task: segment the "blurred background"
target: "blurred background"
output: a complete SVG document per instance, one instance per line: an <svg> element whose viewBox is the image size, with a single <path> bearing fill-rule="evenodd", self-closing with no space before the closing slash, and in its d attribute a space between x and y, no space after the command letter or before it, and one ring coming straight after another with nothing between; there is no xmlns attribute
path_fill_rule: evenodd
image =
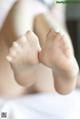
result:
<svg viewBox="0 0 80 119"><path fill-rule="evenodd" d="M66 13L65 11L66 19L66 23L69 33L71 37L74 48L76 58L78 62L80 68L80 4L78 3L74 3L76 4L67 4L66 7Z"/></svg>

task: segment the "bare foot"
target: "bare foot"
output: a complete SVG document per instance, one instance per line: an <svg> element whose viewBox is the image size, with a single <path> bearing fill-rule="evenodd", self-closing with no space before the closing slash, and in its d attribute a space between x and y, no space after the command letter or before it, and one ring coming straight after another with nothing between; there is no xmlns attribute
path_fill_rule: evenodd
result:
<svg viewBox="0 0 80 119"><path fill-rule="evenodd" d="M23 36L15 42L13 42L13 46L11 47L9 51L9 56L8 54L7 59L10 63L14 73L15 77L15 78L19 84L24 85L31 85L34 81L31 77L31 81L30 79L31 75L33 72L34 71L35 73L36 66L39 62L38 57L38 53L41 49L39 45L39 42L37 36L32 32L27 32L26 35Z"/></svg>
<svg viewBox="0 0 80 119"><path fill-rule="evenodd" d="M41 62L49 67L58 71L66 71L72 75L74 70L74 72L78 71L78 66L75 58L71 48L70 49L70 44L68 42L66 38L59 33L57 33L55 32L54 34L53 30L50 30L49 34L48 32L47 40L44 47L40 53L39 54L39 58L40 62Z"/></svg>

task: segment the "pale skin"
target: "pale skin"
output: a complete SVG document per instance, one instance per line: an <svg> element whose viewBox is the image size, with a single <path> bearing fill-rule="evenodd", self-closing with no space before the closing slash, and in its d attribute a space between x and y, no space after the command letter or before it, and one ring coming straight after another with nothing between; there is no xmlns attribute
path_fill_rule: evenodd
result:
<svg viewBox="0 0 80 119"><path fill-rule="evenodd" d="M71 45L67 43L67 39L59 33L56 33L53 29L52 31L51 27L46 21L46 17L44 20L43 17L45 15L37 15L34 21L34 31L36 34L32 33L34 32L29 32L25 33L22 37L19 37L14 34L14 29L12 29L12 26L8 27L4 28L2 34L5 34L2 43L4 47L3 57L9 56L7 58L10 63L11 67L10 69L10 67L6 59L5 61L7 65L6 68L8 72L7 77L9 78L8 73L13 81L14 78L16 80L18 84L17 85L14 81L12 82L7 80L8 83L9 81L12 85L12 87L15 87L14 90L11 89L13 93L7 91L1 94L3 96L7 95L11 96L22 95L27 92L28 89L35 89L39 92L53 92L54 88L53 87L55 86L56 91L62 94L66 94L70 92L75 88L78 75L78 71L79 71L77 63L73 53L72 52L72 48L70 47ZM12 72L14 73L14 76L12 76L9 72L12 68ZM10 22L11 24L10 20L8 25L11 25ZM8 86L5 88L9 90ZM17 40L14 42L15 38ZM13 24L15 25L14 22L13 20ZM6 28L7 28L7 32L6 33ZM3 82L5 82L5 77L4 80ZM54 80L54 85L53 82L53 78ZM4 88L0 89L3 90ZM13 15L10 16L13 17ZM9 53L8 51L9 48ZM52 75L53 72L53 77ZM41 25L42 23L42 27ZM17 92L16 90L17 88ZM15 93L16 91L16 95Z"/></svg>
<svg viewBox="0 0 80 119"><path fill-rule="evenodd" d="M36 83L32 78L32 72L35 72L37 67L35 66L39 63L41 63L52 69L54 78L54 82L56 90L60 93L65 94L70 92L75 88L77 76L76 73L76 71L74 71L74 68L77 69L76 63L75 59L71 53L69 46L66 43L66 41L63 36L62 37L59 33L55 33L55 35L53 30L51 30L48 35L47 38L47 40L44 46L40 52L40 48L38 40L39 40L32 32L28 32L26 36L23 37L17 41L13 43L13 45L10 50L9 56L7 57L10 62L11 62L12 68L14 72L15 76L15 78L19 84L20 84L27 87L28 85L32 85L32 84ZM28 54L29 52L29 56ZM32 71L33 70L35 71Z"/></svg>

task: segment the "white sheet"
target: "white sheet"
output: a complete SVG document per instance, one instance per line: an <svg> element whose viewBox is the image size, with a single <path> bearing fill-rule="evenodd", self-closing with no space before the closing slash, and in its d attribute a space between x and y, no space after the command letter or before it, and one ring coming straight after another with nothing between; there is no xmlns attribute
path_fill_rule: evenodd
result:
<svg viewBox="0 0 80 119"><path fill-rule="evenodd" d="M7 118L10 119L80 119L80 92L78 91L76 91L68 95L64 96L57 94L42 94L32 95L28 96L13 100L5 100L1 102L0 106L0 110L1 114L3 112L7 112Z"/></svg>

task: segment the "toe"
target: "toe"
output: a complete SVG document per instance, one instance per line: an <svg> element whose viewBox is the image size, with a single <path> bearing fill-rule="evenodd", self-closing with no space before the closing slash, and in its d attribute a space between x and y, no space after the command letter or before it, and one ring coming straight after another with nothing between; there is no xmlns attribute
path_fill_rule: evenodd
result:
<svg viewBox="0 0 80 119"><path fill-rule="evenodd" d="M41 46L40 48L39 40L37 36L37 34L36 36L33 32L29 31L26 33L26 37L28 41L30 47L35 49L36 50L41 51Z"/></svg>
<svg viewBox="0 0 80 119"><path fill-rule="evenodd" d="M6 56L7 61L12 62L12 57L8 55L7 58Z"/></svg>
<svg viewBox="0 0 80 119"><path fill-rule="evenodd" d="M72 57L73 56L71 51L70 48L66 48L64 51L65 55L68 57Z"/></svg>
<svg viewBox="0 0 80 119"><path fill-rule="evenodd" d="M13 49L19 52L23 51L22 50L22 45L21 44L17 42L13 42Z"/></svg>
<svg viewBox="0 0 80 119"><path fill-rule="evenodd" d="M9 51L9 53L7 57L7 58L9 62L13 62L14 58L15 59L17 55L17 53L14 47L11 47Z"/></svg>
<svg viewBox="0 0 80 119"><path fill-rule="evenodd" d="M55 35L56 37L56 32L53 32L55 31L51 28L48 33L47 36L47 40L54 39Z"/></svg>
<svg viewBox="0 0 80 119"><path fill-rule="evenodd" d="M9 55L12 57L16 57L17 53L15 48L13 47L11 47L9 51Z"/></svg>
<svg viewBox="0 0 80 119"><path fill-rule="evenodd" d="M18 43L22 45L26 43L27 41L26 36L23 36L17 40Z"/></svg>
<svg viewBox="0 0 80 119"><path fill-rule="evenodd" d="M57 31L55 38L55 39L60 40L62 37L60 33L58 32Z"/></svg>

